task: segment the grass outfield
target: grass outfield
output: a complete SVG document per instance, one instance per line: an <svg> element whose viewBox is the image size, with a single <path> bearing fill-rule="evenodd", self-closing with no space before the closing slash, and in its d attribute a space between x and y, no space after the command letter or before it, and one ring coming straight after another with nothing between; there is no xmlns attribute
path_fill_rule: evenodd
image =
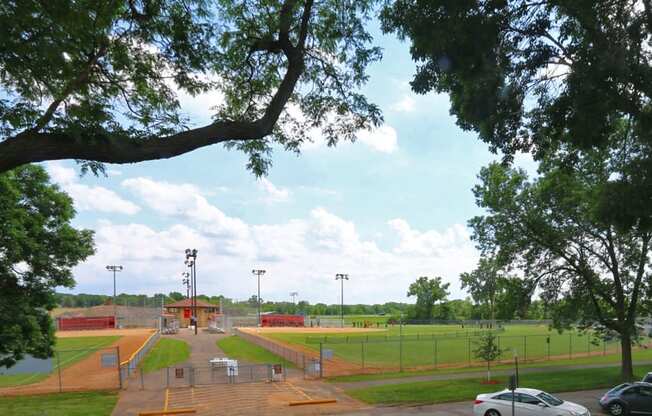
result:
<svg viewBox="0 0 652 416"><path fill-rule="evenodd" d="M117 402L118 396L117 392L93 392L91 393L67 393L32 396L0 397L0 415L39 416L110 416Z"/></svg>
<svg viewBox="0 0 652 416"><path fill-rule="evenodd" d="M146 372L151 372L162 368L169 367L187 360L190 356L190 347L185 341L166 338L161 338L154 347L150 350L141 364L141 368Z"/></svg>
<svg viewBox="0 0 652 416"><path fill-rule="evenodd" d="M236 359L245 363L260 364L282 364L287 367L292 367L296 366L292 362L288 361L277 355L272 353L261 347L251 343L237 336L228 336L217 341L217 345L230 359Z"/></svg>
<svg viewBox="0 0 652 416"><path fill-rule="evenodd" d="M503 351L501 360L510 360L516 352L521 359L536 360L566 360L589 353L598 355L616 353L620 344L616 339L603 345L601 341L596 345L592 336L574 331L565 332L560 334L544 325L505 325L504 331L498 332L500 347ZM390 326L387 330L378 332L340 333L335 330L324 329L324 333L318 336L298 333L269 333L264 336L299 345L319 351L319 340L324 342L323 348L331 349L336 357L362 367L363 355L365 367L384 368L390 369L398 367L400 359L400 348L398 338L400 330L398 326ZM472 353L475 348L474 339L468 337L478 333L478 328L462 328L458 325L405 325L402 331L405 338L402 344L403 368L408 369L464 365L476 360ZM396 340L391 342L373 342L384 341L385 337ZM363 347L359 341L367 341Z"/></svg>
<svg viewBox="0 0 652 416"><path fill-rule="evenodd" d="M58 353L59 363L62 369L67 367L85 358L92 353L102 348L108 347L118 340L121 336L99 336L97 337L86 337L58 338L55 345L55 351ZM0 375L0 387L6 387L36 383L48 377L50 373L24 373L26 374L4 375ZM53 372L57 370L57 356L55 355L52 359Z"/></svg>
<svg viewBox="0 0 652 416"><path fill-rule="evenodd" d="M357 399L371 404L394 405L420 405L469 400L473 400L477 394L496 392L504 389L507 384L507 377L496 377L500 384L492 385L482 384L478 378L385 385L359 389L346 390L346 393ZM521 375L519 384L524 387L536 388L553 393L558 392L607 388L620 384L620 368L598 368L590 369L574 370ZM637 377L652 369L652 366L637 368Z"/></svg>

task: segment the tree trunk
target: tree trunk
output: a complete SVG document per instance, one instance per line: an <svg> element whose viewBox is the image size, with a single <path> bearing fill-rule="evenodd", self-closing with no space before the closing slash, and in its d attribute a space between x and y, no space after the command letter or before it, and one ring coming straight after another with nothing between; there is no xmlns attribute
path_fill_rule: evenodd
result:
<svg viewBox="0 0 652 416"><path fill-rule="evenodd" d="M632 357L631 336L628 330L621 335L621 347L622 351L621 356L621 376L623 381L631 381L634 379L632 361Z"/></svg>

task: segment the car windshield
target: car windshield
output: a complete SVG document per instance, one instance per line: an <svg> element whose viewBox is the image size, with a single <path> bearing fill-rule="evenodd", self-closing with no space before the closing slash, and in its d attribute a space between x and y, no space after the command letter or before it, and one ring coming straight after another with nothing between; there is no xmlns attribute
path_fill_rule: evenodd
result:
<svg viewBox="0 0 652 416"><path fill-rule="evenodd" d="M630 386L630 384L626 383L619 385L611 389L608 393L616 393Z"/></svg>
<svg viewBox="0 0 652 416"><path fill-rule="evenodd" d="M537 395L537 397L552 406L558 406L564 403L563 400L561 400L547 393L543 392L542 392Z"/></svg>

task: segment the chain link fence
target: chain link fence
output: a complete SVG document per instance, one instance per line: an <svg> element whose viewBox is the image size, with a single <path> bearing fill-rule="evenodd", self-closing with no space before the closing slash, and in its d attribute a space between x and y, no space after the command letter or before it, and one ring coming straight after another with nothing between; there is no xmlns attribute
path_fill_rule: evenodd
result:
<svg viewBox="0 0 652 416"><path fill-rule="evenodd" d="M476 358L473 351L478 347L479 336L456 337L428 336L410 336L399 337L346 337L327 339L319 341L320 360L322 376L348 375L369 373L426 370L430 369L481 366L486 363ZM619 338L603 339L587 333L581 334L569 332L565 334L512 336L508 335L497 336L497 343L502 352L496 363L513 362L515 355L522 362L531 362L555 360L568 360L577 358L621 353ZM646 348L652 344L652 338L644 336L634 348Z"/></svg>
<svg viewBox="0 0 652 416"><path fill-rule="evenodd" d="M60 350L56 350L53 357L46 359L38 359L34 357L28 356L9 369L1 370L0 375L0 396L23 395L80 391L121 389L123 380L120 373L120 359L118 347L105 347L103 348L95 348Z"/></svg>

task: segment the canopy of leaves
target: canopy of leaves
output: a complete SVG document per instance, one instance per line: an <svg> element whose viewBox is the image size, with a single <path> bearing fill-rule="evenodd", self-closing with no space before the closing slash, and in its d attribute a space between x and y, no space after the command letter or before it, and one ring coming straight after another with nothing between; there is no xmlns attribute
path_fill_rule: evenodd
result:
<svg viewBox="0 0 652 416"><path fill-rule="evenodd" d="M55 306L54 288L59 287L71 287L75 284L70 269L94 252L92 231L76 230L69 224L75 213L71 199L54 185L49 184L49 179L43 168L36 166L24 166L0 175L0 265L0 366L10 366L27 354L44 358L51 354L54 341L54 330L48 311Z"/></svg>
<svg viewBox="0 0 652 416"><path fill-rule="evenodd" d="M603 214L608 220L618 219L621 225L631 227L640 217L649 214L652 198L652 105L652 50L651 46L652 8L650 0L434 0L430 1L398 0L385 7L382 15L383 29L411 42L411 53L418 66L411 86L416 93L445 92L450 95L451 111L462 128L475 131L495 151L500 150L509 158L518 151L532 151L538 159L561 143L571 144L576 149L608 148L621 120L626 120L630 127L629 133L620 137L622 147L630 147L622 176L602 191ZM633 201L615 208L610 201Z"/></svg>
<svg viewBox="0 0 652 416"><path fill-rule="evenodd" d="M101 162L123 163L170 157L214 143L225 143L249 154L249 168L258 175L268 170L273 144L297 152L314 129L332 146L340 140L353 140L357 130L377 125L382 121L378 107L368 102L358 89L367 81L366 66L380 58L380 48L370 46L371 37L364 27L371 15L375 0L122 0L39 0L1 2L0 11L0 171L33 161L68 158L85 159L85 168L102 169ZM193 95L213 92L214 123L193 129L179 102L179 94Z"/></svg>
<svg viewBox="0 0 652 416"><path fill-rule="evenodd" d="M437 277L430 279L428 277L422 276L417 279L414 283L410 284L407 294L408 297L413 296L417 296L416 309L416 318L428 320L433 318L433 311L435 303L446 299L449 293L448 289L450 285L449 283L442 284L442 277Z"/></svg>

